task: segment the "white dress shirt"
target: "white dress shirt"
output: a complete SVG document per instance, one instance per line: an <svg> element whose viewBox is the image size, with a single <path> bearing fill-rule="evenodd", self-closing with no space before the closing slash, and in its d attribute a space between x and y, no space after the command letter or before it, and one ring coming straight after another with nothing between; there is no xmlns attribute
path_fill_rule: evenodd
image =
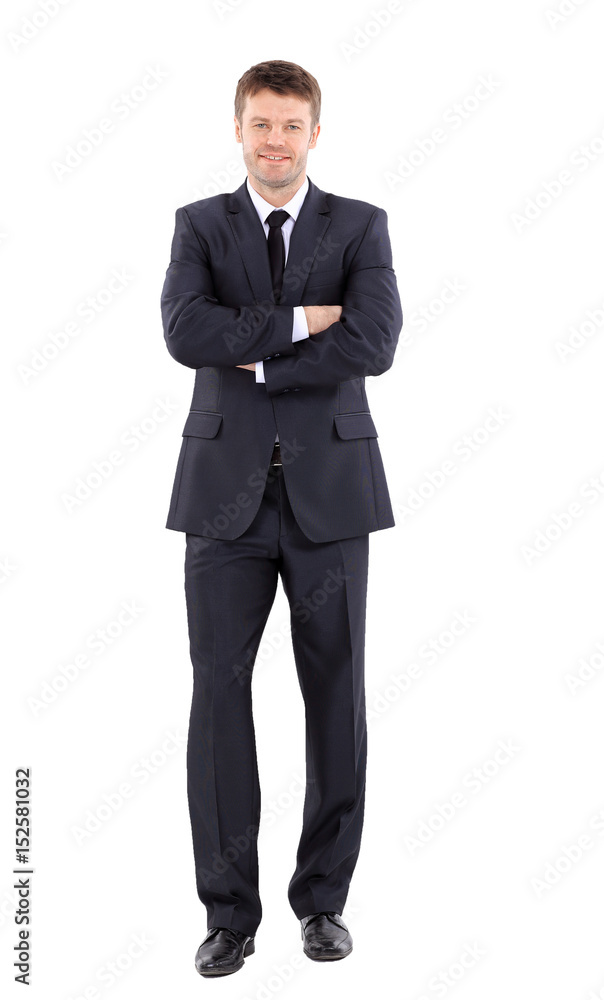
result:
<svg viewBox="0 0 604 1000"><path fill-rule="evenodd" d="M285 252L285 262L287 262L291 234L309 187L309 180L305 177L305 181L290 201L281 207L281 210L287 211L290 216L284 223L281 229L283 236ZM269 226L265 219L276 209L261 196L251 185L248 176L247 183L247 188L268 239ZM294 316L292 334L292 342L309 337L308 325L303 306L292 307ZM265 382L263 367L263 359L255 363L256 382Z"/></svg>

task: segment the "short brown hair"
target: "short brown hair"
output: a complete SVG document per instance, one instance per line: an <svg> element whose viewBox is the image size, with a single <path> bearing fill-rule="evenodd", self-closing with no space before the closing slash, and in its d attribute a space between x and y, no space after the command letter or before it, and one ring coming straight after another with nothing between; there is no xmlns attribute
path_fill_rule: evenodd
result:
<svg viewBox="0 0 604 1000"><path fill-rule="evenodd" d="M241 124L243 112L248 97L252 97L262 89L268 88L279 94L293 94L299 98L308 101L310 105L311 133L320 120L321 100L321 93L317 80L299 65L291 62L276 60L272 60L259 63L249 68L238 81L235 98L235 115Z"/></svg>

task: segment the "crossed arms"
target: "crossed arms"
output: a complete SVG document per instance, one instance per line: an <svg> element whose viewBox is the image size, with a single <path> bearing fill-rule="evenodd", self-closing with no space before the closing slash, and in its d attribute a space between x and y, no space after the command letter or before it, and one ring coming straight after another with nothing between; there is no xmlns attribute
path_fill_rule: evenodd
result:
<svg viewBox="0 0 604 1000"><path fill-rule="evenodd" d="M244 367L263 357L266 390L271 396L289 389L332 385L361 376L381 374L391 367L402 323L402 312L392 262L385 210L378 208L373 212L351 261L341 306L304 306L310 337L292 343L293 307L268 302L236 308L221 305L215 294L210 265L209 250L195 230L185 208L176 210L176 224L170 261L161 297L161 306L165 340L170 353L178 362L195 369L207 366Z"/></svg>

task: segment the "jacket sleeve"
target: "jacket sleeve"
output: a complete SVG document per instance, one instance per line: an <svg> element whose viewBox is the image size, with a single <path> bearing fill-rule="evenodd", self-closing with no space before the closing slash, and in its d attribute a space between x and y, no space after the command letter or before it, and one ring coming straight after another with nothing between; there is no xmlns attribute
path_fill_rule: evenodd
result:
<svg viewBox="0 0 604 1000"><path fill-rule="evenodd" d="M252 306L233 308L221 305L215 294L208 254L194 229L186 209L182 207L176 210L176 220L170 260L161 295L161 308L164 336L170 354L180 363L194 369L206 366L235 366L278 354L292 354L295 348L292 342L293 308L269 301Z"/></svg>
<svg viewBox="0 0 604 1000"><path fill-rule="evenodd" d="M323 331L295 344L295 353L287 357L274 357L264 361L264 376L268 394L272 396L288 391L330 385L367 375L380 375L391 367L403 320L402 311L392 259L386 212L378 207L371 217L348 272L340 320Z"/></svg>

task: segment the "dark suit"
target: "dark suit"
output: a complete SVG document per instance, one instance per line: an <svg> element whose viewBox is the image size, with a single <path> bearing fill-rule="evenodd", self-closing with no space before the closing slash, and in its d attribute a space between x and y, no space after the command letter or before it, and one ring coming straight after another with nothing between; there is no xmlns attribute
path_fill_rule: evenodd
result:
<svg viewBox="0 0 604 1000"><path fill-rule="evenodd" d="M208 926L226 926L254 935L261 916L256 845L260 803L251 703L251 670L280 575L290 605L293 649L306 711L307 784L302 835L288 897L297 917L324 910L342 911L360 843L364 801L366 749L364 685L364 631L369 533L395 524L363 377L390 369L403 320L384 211L368 203L325 193L311 183L292 233L279 303L274 300L265 232L246 187L179 208L161 305L166 344L173 358L197 372L174 483L166 527L186 532L185 584L194 679L187 757L189 796L198 893L208 910ZM293 306L342 304L341 320L320 333L292 344ZM265 383L257 383L253 372L235 366L264 359ZM276 433L279 438L283 465L269 468Z"/></svg>

